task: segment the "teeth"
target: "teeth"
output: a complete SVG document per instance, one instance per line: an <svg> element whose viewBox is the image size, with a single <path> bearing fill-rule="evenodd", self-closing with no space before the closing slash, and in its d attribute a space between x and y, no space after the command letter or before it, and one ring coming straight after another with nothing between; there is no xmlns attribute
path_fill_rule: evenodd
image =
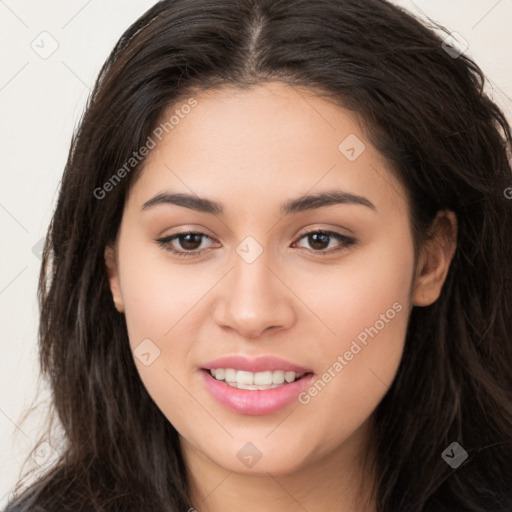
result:
<svg viewBox="0 0 512 512"><path fill-rule="evenodd" d="M259 390L271 389L277 387L285 383L290 383L302 377L304 374L298 374L292 371L283 371L279 370L273 371L256 372L256 373L228 368L229 369L220 368L210 370L211 374L215 379L225 381L227 384L240 389Z"/></svg>

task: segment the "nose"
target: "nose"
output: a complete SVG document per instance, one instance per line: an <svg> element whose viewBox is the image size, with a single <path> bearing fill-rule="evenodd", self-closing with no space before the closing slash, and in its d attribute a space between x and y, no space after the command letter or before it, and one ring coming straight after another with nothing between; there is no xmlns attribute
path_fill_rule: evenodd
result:
<svg viewBox="0 0 512 512"><path fill-rule="evenodd" d="M236 254L234 261L234 267L222 283L222 287L214 308L214 319L218 326L235 330L242 338L257 338L267 331L289 328L295 320L295 315L293 305L293 294L286 284L286 280L275 267L277 265L269 266L265 251L254 261L250 264Z"/></svg>

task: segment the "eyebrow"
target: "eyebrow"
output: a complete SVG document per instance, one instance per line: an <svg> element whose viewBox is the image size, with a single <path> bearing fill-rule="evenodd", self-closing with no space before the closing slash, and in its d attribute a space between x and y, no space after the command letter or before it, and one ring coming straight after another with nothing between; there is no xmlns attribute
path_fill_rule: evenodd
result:
<svg viewBox="0 0 512 512"><path fill-rule="evenodd" d="M365 197L338 190L332 190L320 193L305 195L298 198L287 201L281 207L281 215L283 216L303 211L316 209L337 204L342 204L361 205L376 211L378 210L373 203ZM165 204L172 204L184 207L201 212L222 216L224 212L223 204L210 199L198 197L199 196L183 193L173 193L165 191L158 194L144 203L141 209L146 210L155 206Z"/></svg>

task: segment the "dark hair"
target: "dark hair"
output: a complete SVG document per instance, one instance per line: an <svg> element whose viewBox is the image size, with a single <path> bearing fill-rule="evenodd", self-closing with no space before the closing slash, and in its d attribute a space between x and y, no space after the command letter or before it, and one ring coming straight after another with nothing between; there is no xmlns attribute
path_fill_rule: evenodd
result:
<svg viewBox="0 0 512 512"><path fill-rule="evenodd" d="M166 108L202 91L227 86L242 88L273 81L307 88L359 116L372 144L383 154L407 190L416 252L426 240L436 212L444 208L456 213L458 223L457 246L440 298L429 307L414 307L410 315L405 348L396 378L372 416L376 458L375 494L379 512L503 512L512 510L512 288L512 201L506 198L512 179L510 162L511 130L501 110L484 93L485 77L480 69L464 52L457 57L442 44L447 29L419 21L400 8L381 0L163 0L154 5L124 33L102 68L72 142L55 211L44 248L38 295L41 309L39 334L41 374L50 381L54 407L65 434L65 445L57 462L6 509L21 511L186 511L190 505L185 470L177 432L152 400L140 379L130 351L125 318L114 307L105 269L104 249L117 235L127 194L143 167L144 158L101 199L97 193L147 140ZM458 442L470 455L461 466L453 470L440 455L453 442Z"/></svg>

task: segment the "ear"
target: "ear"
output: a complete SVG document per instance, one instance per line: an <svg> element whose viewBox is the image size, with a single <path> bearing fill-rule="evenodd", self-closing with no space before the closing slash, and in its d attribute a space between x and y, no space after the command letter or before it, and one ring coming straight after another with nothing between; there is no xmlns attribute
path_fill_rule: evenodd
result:
<svg viewBox="0 0 512 512"><path fill-rule="evenodd" d="M445 281L456 248L457 240L457 220L455 215L452 211L446 210L438 212L429 231L429 236L422 249L417 264L415 281L413 289L412 301L414 306L428 306L435 302L441 294L442 287Z"/></svg>
<svg viewBox="0 0 512 512"><path fill-rule="evenodd" d="M120 287L119 283L118 268L116 257L116 252L115 247L110 246L106 246L104 254L106 267L111 291L116 309L120 312L124 312L124 305L123 301Z"/></svg>

